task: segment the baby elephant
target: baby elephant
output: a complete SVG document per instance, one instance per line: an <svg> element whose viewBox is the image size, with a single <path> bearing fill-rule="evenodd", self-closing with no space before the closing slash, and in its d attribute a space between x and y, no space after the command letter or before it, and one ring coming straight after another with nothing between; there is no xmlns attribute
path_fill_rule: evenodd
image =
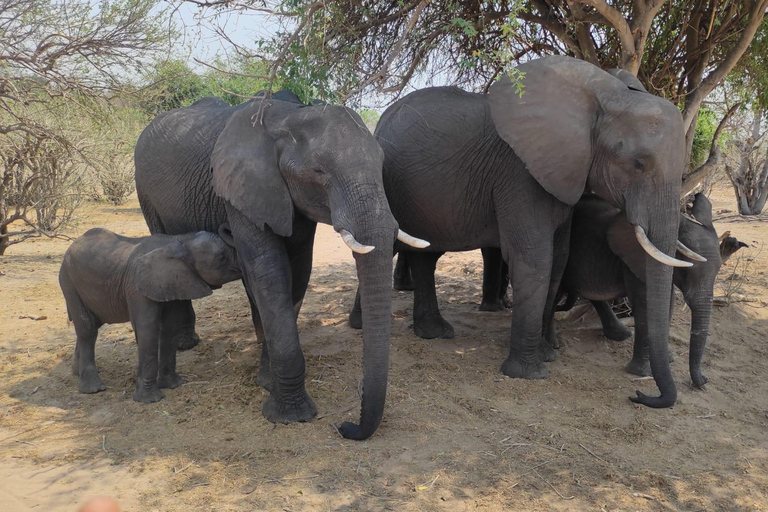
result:
<svg viewBox="0 0 768 512"><path fill-rule="evenodd" d="M141 238L128 238L100 228L91 229L72 243L65 253L59 275L59 282L66 301L69 319L74 323L77 339L72 370L79 378L79 392L95 393L106 389L98 373L95 362L95 344L99 328L104 324L131 322L138 345L139 360L136 390L133 395L133 400L150 403L160 401L164 396L158 388L176 388L183 382L176 372L176 341L181 322L172 314L171 301L197 299L210 295L215 288L241 277L228 226L219 229L220 236L207 232L172 236L159 234Z"/></svg>

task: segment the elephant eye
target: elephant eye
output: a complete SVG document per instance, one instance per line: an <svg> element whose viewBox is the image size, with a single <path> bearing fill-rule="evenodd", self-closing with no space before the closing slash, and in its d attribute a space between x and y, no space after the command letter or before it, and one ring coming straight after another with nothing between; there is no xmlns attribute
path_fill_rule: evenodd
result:
<svg viewBox="0 0 768 512"><path fill-rule="evenodd" d="M635 162L635 168L636 170L641 172L645 171L646 167L646 163L645 160L641 159L636 159Z"/></svg>
<svg viewBox="0 0 768 512"><path fill-rule="evenodd" d="M325 171L319 168L314 168L313 171L317 174L322 175L326 174Z"/></svg>

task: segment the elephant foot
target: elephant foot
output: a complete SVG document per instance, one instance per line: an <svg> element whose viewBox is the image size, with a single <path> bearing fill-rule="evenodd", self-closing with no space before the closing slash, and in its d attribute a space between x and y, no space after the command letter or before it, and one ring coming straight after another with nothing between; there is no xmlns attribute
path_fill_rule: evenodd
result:
<svg viewBox="0 0 768 512"><path fill-rule="evenodd" d="M177 347L179 351L184 351L189 350L193 348L199 344L201 340L198 335L193 331L178 334L172 342L177 343Z"/></svg>
<svg viewBox="0 0 768 512"><path fill-rule="evenodd" d="M262 363L259 367L256 377L256 383L261 387L271 392L273 388L272 383L272 375L269 366Z"/></svg>
<svg viewBox="0 0 768 512"><path fill-rule="evenodd" d="M146 403L154 403L163 399L164 395L158 388L157 384L148 385L146 384L138 383L137 388L134 392L132 397L134 401Z"/></svg>
<svg viewBox="0 0 768 512"><path fill-rule="evenodd" d="M692 381L695 388L703 389L708 382L708 378L700 372L696 373L692 373Z"/></svg>
<svg viewBox="0 0 768 512"><path fill-rule="evenodd" d="M555 349L548 340L543 340L540 344L539 349L543 361L548 362L552 362L556 360L557 354Z"/></svg>
<svg viewBox="0 0 768 512"><path fill-rule="evenodd" d="M479 307L479 311L488 312L495 312L502 311L506 308L500 299L497 299L493 301L487 301L483 300Z"/></svg>
<svg viewBox="0 0 768 512"><path fill-rule="evenodd" d="M80 393L89 394L94 394L106 390L106 387L102 381L96 369L91 370L93 371L84 371L79 380L78 389Z"/></svg>
<svg viewBox="0 0 768 512"><path fill-rule="evenodd" d="M175 389L181 386L184 382L182 378L175 372L171 372L171 373L159 375L157 382L158 388L163 389Z"/></svg>
<svg viewBox="0 0 768 512"><path fill-rule="evenodd" d="M433 339L437 338L444 339L449 339L453 338L455 334L454 329L450 323L439 316L422 319L420 320L414 319L414 331L417 336L424 339Z"/></svg>
<svg viewBox="0 0 768 512"><path fill-rule="evenodd" d="M305 422L311 420L317 413L316 407L312 400L306 392L302 390L299 398L293 398L287 402L279 402L271 392L263 406L262 411L263 416L270 422L286 424L298 422Z"/></svg>
<svg viewBox="0 0 768 512"><path fill-rule="evenodd" d="M512 307L512 299L508 296L510 295L506 294L500 299L503 305L506 309L511 309Z"/></svg>
<svg viewBox="0 0 768 512"><path fill-rule="evenodd" d="M546 366L543 362L535 363L528 363L520 361L510 356L502 365L501 370L504 375L513 378L520 378L530 380L537 380L549 378L549 372Z"/></svg>
<svg viewBox="0 0 768 512"><path fill-rule="evenodd" d="M360 330L363 327L362 322L362 309L353 308L349 315L349 325L354 329Z"/></svg>
<svg viewBox="0 0 768 512"><path fill-rule="evenodd" d="M603 328L603 333L606 338L613 341L624 341L632 336L632 330L620 323L616 325L611 325Z"/></svg>
<svg viewBox="0 0 768 512"><path fill-rule="evenodd" d="M638 359L634 358L626 365L625 369L628 373L639 376L651 376L652 374L650 365L650 361L647 359Z"/></svg>

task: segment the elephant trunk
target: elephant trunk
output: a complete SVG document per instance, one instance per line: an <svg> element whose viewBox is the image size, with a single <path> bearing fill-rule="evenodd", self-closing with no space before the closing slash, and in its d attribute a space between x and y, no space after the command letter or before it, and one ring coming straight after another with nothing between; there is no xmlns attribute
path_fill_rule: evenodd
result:
<svg viewBox="0 0 768 512"><path fill-rule="evenodd" d="M691 326L689 356L689 367L693 385L700 388L707 383L707 378L701 373L701 365L709 333L709 325L712 306L712 294L707 296L694 298L689 301L689 305L691 309Z"/></svg>
<svg viewBox="0 0 768 512"><path fill-rule="evenodd" d="M380 425L385 407L390 349L392 269L394 243L398 232L398 225L391 213L382 187L376 185L356 201L339 201L335 203L348 207L351 203L352 209L338 208L334 210L332 201L333 223L337 231L346 230L352 233L356 241L365 246L374 248L367 252L354 251L361 299L363 326L363 365L364 371L360 423L343 422L339 427L339 431L346 439L363 440L371 436Z"/></svg>
<svg viewBox="0 0 768 512"><path fill-rule="evenodd" d="M650 357L651 371L660 392L659 397L649 397L637 390L637 397L631 397L632 401L654 408L670 407L676 402L677 390L669 363L668 343L670 320L670 292L672 288L673 269L668 262L662 262L650 254L645 255L645 294L646 334ZM647 228L647 234L651 243L667 257L675 254L678 226L677 201L679 186L668 186L656 193L655 202L650 208L644 207L641 212L629 206L637 206L643 202L628 203L628 217L633 225ZM645 198L650 197L644 193Z"/></svg>

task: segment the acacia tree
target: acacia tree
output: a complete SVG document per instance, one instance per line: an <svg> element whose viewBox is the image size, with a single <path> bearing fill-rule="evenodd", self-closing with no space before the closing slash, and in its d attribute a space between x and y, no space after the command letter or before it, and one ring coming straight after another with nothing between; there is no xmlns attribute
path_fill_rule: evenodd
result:
<svg viewBox="0 0 768 512"><path fill-rule="evenodd" d="M160 50L168 35L163 12L156 9L160 0L103 0L97 5L85 0L0 0L0 155L0 256L11 245L35 236L54 236L71 215L72 196L78 193L76 173L84 167L88 146L96 143L83 137L81 120L103 116L123 84L151 53Z"/></svg>
<svg viewBox="0 0 768 512"><path fill-rule="evenodd" d="M287 85L297 87L305 94L314 94L340 101L356 101L364 91L396 96L413 84L452 83L476 90L484 90L503 72L520 60L551 54L569 55L595 63L603 68L620 67L637 76L648 90L680 105L685 125L689 153L696 133L697 115L705 98L719 85L747 51L765 16L768 0L501 0L493 2L477 0L321 0L186 0L206 10L258 12L280 27L274 38L250 48L234 45L239 51L264 58L271 66L266 80L282 77Z"/></svg>

